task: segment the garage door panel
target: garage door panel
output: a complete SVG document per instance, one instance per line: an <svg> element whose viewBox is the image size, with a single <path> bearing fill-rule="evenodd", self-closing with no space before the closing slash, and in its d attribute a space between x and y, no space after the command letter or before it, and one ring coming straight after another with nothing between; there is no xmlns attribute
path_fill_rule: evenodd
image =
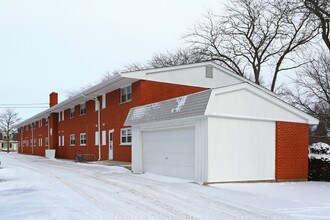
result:
<svg viewBox="0 0 330 220"><path fill-rule="evenodd" d="M165 148L166 150L166 152L191 152L191 146L194 145L194 141L192 140L186 140L188 139L182 140L183 139L179 140L162 140L164 141L156 140L146 140L145 143L144 147L145 151L157 152L164 151Z"/></svg>
<svg viewBox="0 0 330 220"><path fill-rule="evenodd" d="M144 172L148 172L157 174L189 179L194 179L195 168L195 155L194 128L181 128L179 129L164 130L145 132L143 134L143 166Z"/></svg>

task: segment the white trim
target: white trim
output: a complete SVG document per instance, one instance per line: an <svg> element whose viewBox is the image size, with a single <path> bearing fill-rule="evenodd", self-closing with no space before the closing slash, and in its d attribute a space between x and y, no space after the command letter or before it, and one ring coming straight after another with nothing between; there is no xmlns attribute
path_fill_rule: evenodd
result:
<svg viewBox="0 0 330 220"><path fill-rule="evenodd" d="M86 146L87 144L87 135L86 133L80 133L79 138L79 146ZM81 139L82 135L86 136L85 137L85 141L86 143L82 144L81 142L82 138Z"/></svg>
<svg viewBox="0 0 330 220"><path fill-rule="evenodd" d="M132 143L132 129L131 127L129 128L121 128L120 133L120 145L131 145ZM124 130L126 132L125 139L126 137L126 142L122 142L123 135L122 134ZM128 136L128 131L130 131L130 134L131 140L129 143L128 140L129 134Z"/></svg>

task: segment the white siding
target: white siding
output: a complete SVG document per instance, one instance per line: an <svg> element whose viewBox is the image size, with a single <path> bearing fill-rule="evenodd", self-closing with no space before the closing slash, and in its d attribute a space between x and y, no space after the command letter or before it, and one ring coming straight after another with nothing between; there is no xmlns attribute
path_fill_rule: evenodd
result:
<svg viewBox="0 0 330 220"><path fill-rule="evenodd" d="M209 104L205 113L207 115L215 115L238 118L249 118L257 120L284 121L294 122L307 123L307 120L291 112L276 104L253 92L249 90L244 88L236 91L224 92L225 87L224 89L213 90L210 99Z"/></svg>
<svg viewBox="0 0 330 220"><path fill-rule="evenodd" d="M275 122L264 122L260 121L244 120L217 118L210 117L208 123L209 136L208 169L209 179L208 177L208 182L246 181L261 180L275 180Z"/></svg>
<svg viewBox="0 0 330 220"><path fill-rule="evenodd" d="M123 74L123 76L131 78L143 79L160 82L173 83L178 84L195 86L209 88L214 88L223 86L230 85L242 82L242 80L235 77L226 72L219 69L213 67L213 78L206 78L206 65L200 66L193 66L184 68L177 67L174 71L174 69L168 70L164 69L149 71L146 75L145 71L126 73Z"/></svg>

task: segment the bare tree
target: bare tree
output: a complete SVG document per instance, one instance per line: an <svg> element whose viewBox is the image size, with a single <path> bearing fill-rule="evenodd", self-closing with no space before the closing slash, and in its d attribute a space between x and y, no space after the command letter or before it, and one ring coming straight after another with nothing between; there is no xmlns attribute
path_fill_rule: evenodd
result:
<svg viewBox="0 0 330 220"><path fill-rule="evenodd" d="M309 13L305 13L300 10L302 2L291 0L233 0L230 4L226 5L225 15L221 16L210 13L207 14L203 22L198 24L191 32L185 36L186 41L193 47L205 52L204 56L219 62L239 75L244 76L253 80L258 84L262 84L262 81L266 74L270 75L271 80L270 87L271 92L275 90L279 73L288 70L296 69L305 63L298 58L299 51L308 43L317 36L317 27L309 26Z"/></svg>
<svg viewBox="0 0 330 220"><path fill-rule="evenodd" d="M330 1L328 0L304 0L305 5L309 12L313 14L315 18L315 20L318 24L321 30L322 39L330 51Z"/></svg>
<svg viewBox="0 0 330 220"><path fill-rule="evenodd" d="M0 131L4 132L6 134L7 138L7 153L9 153L10 140L13 136L15 123L16 125L20 120L19 116L18 118L18 113L14 112L14 110L12 109L7 109L2 113L0 115Z"/></svg>
<svg viewBox="0 0 330 220"><path fill-rule="evenodd" d="M295 89L292 91L287 90L285 96L286 99L293 105L302 110L319 118L322 123L330 125L330 53L327 51L323 51L319 56L307 65L304 68L297 76L294 80Z"/></svg>

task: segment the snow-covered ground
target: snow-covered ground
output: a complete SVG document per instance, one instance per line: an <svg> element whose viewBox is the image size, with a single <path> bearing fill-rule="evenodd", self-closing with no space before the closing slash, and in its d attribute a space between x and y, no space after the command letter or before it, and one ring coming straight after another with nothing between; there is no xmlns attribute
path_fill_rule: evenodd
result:
<svg viewBox="0 0 330 220"><path fill-rule="evenodd" d="M282 219L299 218L330 219L330 183L319 183L313 182L291 183L222 184L202 186L179 179L158 176L149 174L139 175L133 174L124 168L89 164L79 164L63 160L49 160L41 157L21 155L14 153L0 153L0 159L2 163L0 167L0 219Z"/></svg>

